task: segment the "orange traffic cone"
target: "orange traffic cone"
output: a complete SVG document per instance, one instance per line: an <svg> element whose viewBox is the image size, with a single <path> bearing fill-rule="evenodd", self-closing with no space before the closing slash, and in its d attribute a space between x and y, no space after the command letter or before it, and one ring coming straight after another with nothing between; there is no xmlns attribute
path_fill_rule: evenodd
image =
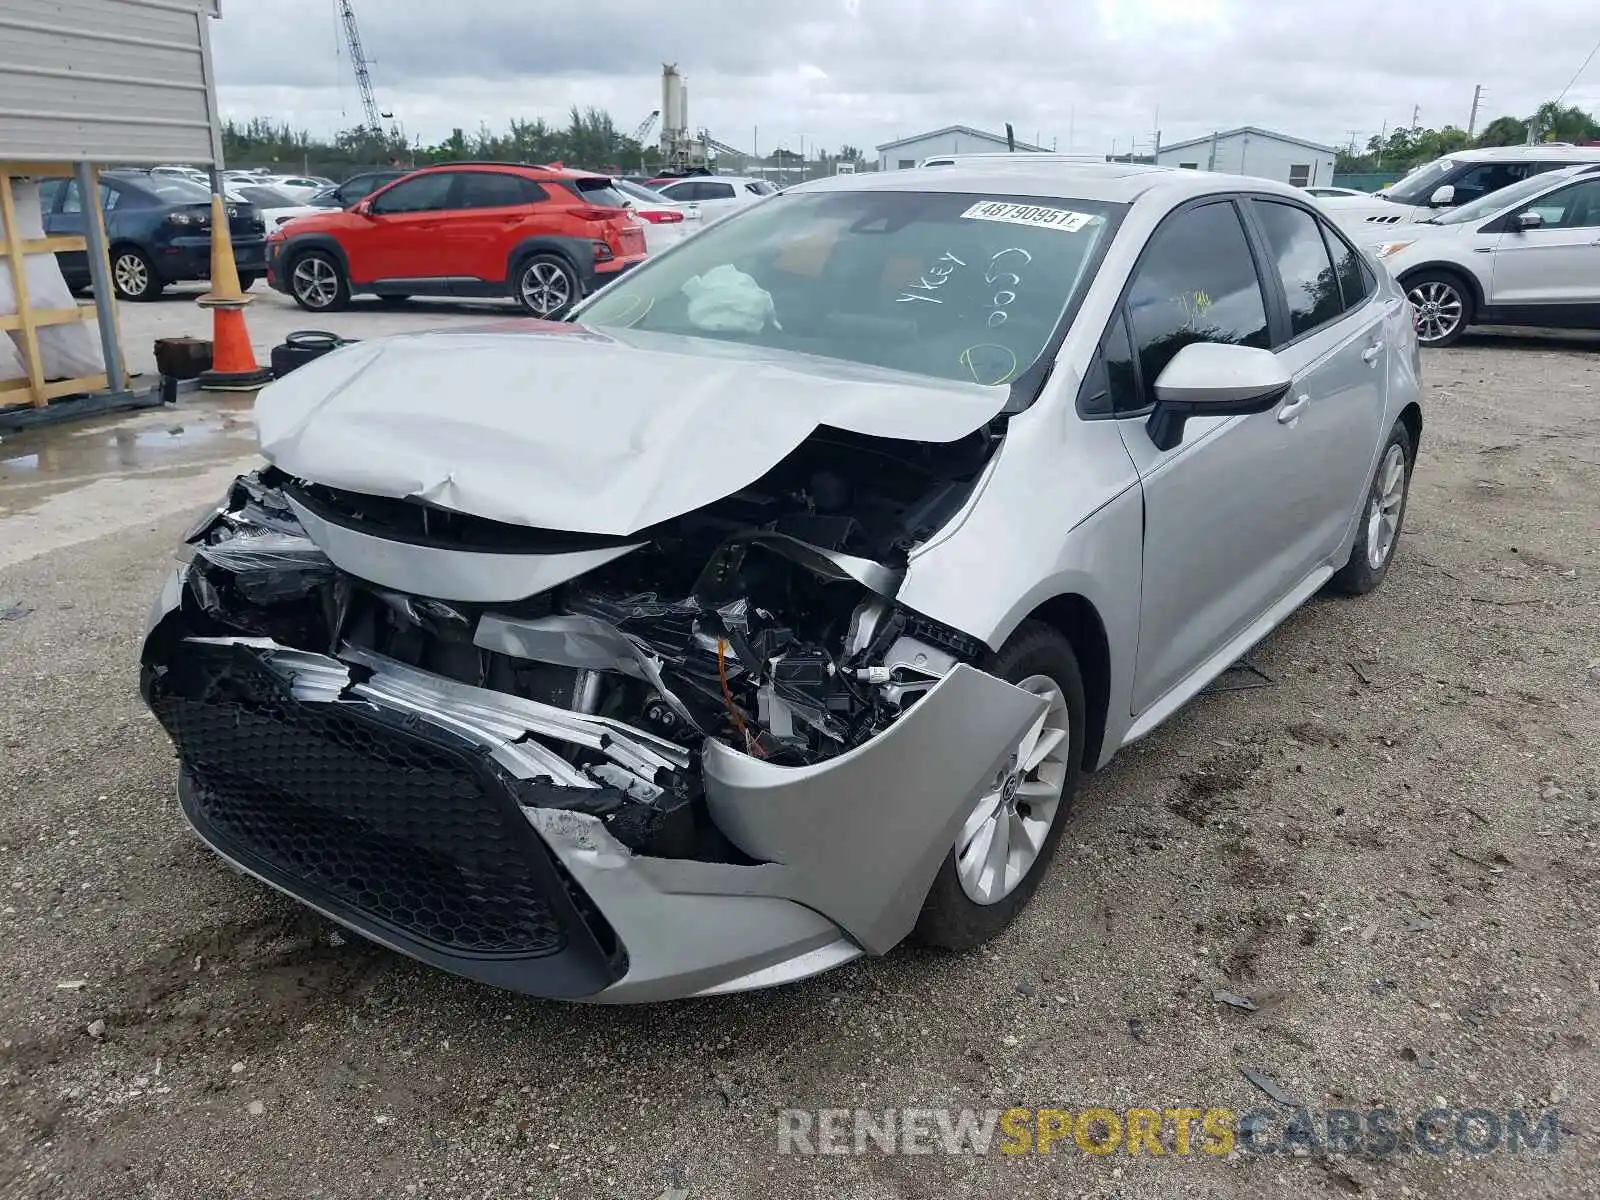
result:
<svg viewBox="0 0 1600 1200"><path fill-rule="evenodd" d="M200 306L210 308L213 314L213 368L200 376L200 384L203 389L229 391L256 391L272 381L271 371L260 367L255 359L242 309L255 299L241 288L231 241L228 218L221 195L212 195L212 255L211 290L197 301Z"/></svg>

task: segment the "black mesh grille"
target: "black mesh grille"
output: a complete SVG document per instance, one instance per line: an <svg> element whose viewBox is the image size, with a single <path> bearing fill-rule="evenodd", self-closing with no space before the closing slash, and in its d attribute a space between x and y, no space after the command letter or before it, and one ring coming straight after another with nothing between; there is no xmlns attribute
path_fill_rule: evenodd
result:
<svg viewBox="0 0 1600 1200"><path fill-rule="evenodd" d="M152 688L151 705L176 743L194 784L193 802L212 832L302 885L308 900L327 897L426 943L457 953L529 956L553 954L565 945L564 932L529 861L531 832L512 800L498 791L487 769L475 768L468 752L439 745L352 704L302 704L282 694L282 684L259 664L236 661L228 673L207 674L200 685L168 679Z"/></svg>

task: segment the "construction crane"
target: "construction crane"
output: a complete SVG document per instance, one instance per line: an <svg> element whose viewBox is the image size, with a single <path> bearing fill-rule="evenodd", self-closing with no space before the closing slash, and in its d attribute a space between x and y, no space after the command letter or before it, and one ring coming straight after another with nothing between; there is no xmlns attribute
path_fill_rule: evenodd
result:
<svg viewBox="0 0 1600 1200"><path fill-rule="evenodd" d="M660 116L660 109L652 111L645 120L641 122L632 134L632 140L643 146L647 138L653 129Z"/></svg>
<svg viewBox="0 0 1600 1200"><path fill-rule="evenodd" d="M340 14L362 102L367 127L375 134L381 135L383 130L381 113L376 100L371 76L370 63L364 51L352 0L339 0Z"/></svg>

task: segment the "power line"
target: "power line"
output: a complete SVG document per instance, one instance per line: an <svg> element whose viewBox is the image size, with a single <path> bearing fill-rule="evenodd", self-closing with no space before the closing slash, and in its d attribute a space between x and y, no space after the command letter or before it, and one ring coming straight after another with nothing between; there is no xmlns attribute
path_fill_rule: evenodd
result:
<svg viewBox="0 0 1600 1200"><path fill-rule="evenodd" d="M1561 102L1598 53L1600 53L1600 39L1597 42L1569 82L1556 99L1555 103L1559 106Z"/></svg>

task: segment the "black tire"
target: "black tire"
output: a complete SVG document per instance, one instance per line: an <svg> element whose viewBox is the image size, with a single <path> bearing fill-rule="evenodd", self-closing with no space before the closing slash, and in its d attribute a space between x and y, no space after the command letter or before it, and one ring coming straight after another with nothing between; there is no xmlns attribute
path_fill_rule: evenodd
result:
<svg viewBox="0 0 1600 1200"><path fill-rule="evenodd" d="M563 257L550 253L537 253L520 260L513 275L512 294L524 311L530 315L547 320L559 320L581 297L581 283L572 265Z"/></svg>
<svg viewBox="0 0 1600 1200"><path fill-rule="evenodd" d="M1384 580L1397 552L1402 531L1415 452L1408 429L1398 420L1391 430L1366 493L1358 520L1358 530L1349 560L1329 581L1329 590L1344 595L1364 595L1376 589ZM1374 521L1374 508L1384 503L1386 477L1389 473L1395 448L1399 450L1402 475L1398 505L1394 510L1394 525L1385 545L1382 538L1382 526Z"/></svg>
<svg viewBox="0 0 1600 1200"><path fill-rule="evenodd" d="M994 903L982 904L968 896L960 881L957 868L957 847L951 847L932 885L912 935L921 944L963 951L987 942L1004 930L1028 902L1046 871L1066 825L1081 774L1086 720L1084 688L1076 657L1068 640L1054 629L1037 621L1024 622L996 655L983 665L988 672L1015 684L1037 674L1049 677L1061 692L1067 710L1070 739L1065 780L1053 822L1031 868L1010 893Z"/></svg>
<svg viewBox="0 0 1600 1200"><path fill-rule="evenodd" d="M341 265L335 257L326 251L312 249L297 255L287 267L287 275L291 294L297 305L308 311L320 313L345 310L350 304L350 288Z"/></svg>
<svg viewBox="0 0 1600 1200"><path fill-rule="evenodd" d="M297 331L288 335L283 343L273 348L270 353L271 367L274 378L281 378L302 366L348 343L346 339L332 333L321 331Z"/></svg>
<svg viewBox="0 0 1600 1200"><path fill-rule="evenodd" d="M1445 348L1457 342L1475 317L1475 301L1471 287L1457 274L1445 270L1425 269L1407 277L1402 286L1415 311L1415 324L1419 340L1426 348ZM1450 315L1456 316L1453 324L1446 324ZM1434 332L1425 334L1425 327ZM1429 305L1439 305L1430 311Z"/></svg>
<svg viewBox="0 0 1600 1200"><path fill-rule="evenodd" d="M165 287L148 255L135 246L124 245L112 248L109 258L113 286L116 296L123 301L136 302L154 301L159 298Z"/></svg>
<svg viewBox="0 0 1600 1200"><path fill-rule="evenodd" d="M257 273L239 273L239 282L241 291L245 292L249 292L260 279L261 275Z"/></svg>

